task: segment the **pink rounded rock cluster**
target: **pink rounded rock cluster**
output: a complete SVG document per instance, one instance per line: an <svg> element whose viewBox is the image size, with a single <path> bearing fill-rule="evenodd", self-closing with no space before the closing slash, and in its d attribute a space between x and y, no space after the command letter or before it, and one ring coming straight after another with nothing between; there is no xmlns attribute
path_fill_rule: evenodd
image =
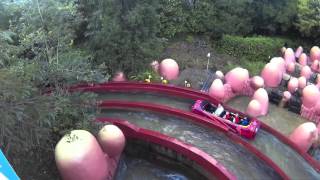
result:
<svg viewBox="0 0 320 180"><path fill-rule="evenodd" d="M320 103L319 99L320 95L319 87L320 75L316 81L316 84L307 83L313 73L320 72L319 62L320 58L320 51L319 47L315 46L310 50L310 58L305 52L304 54L303 49L301 46L296 49L295 53L292 48L282 48L283 58L279 57L273 58L271 59L270 63L266 64L261 73L261 75L264 80L266 87L277 88L280 84L284 75L293 73L298 69L300 72L300 77L291 77L288 83L287 90L283 94L282 104L290 100L292 94L297 91L301 91L302 95L301 116L302 116L318 124L320 120ZM315 124L310 122L301 125L290 135L290 139L300 146L300 148L307 152L311 145L317 141L318 137ZM257 106L255 101L253 104Z"/></svg>
<svg viewBox="0 0 320 180"><path fill-rule="evenodd" d="M121 130L117 127L113 125L105 125L100 131L97 140L90 132L83 130L74 130L67 134L60 140L56 146L55 151L55 158L58 169L61 175L62 179L67 180L112 180L121 154L124 148L125 144L125 138Z"/></svg>
<svg viewBox="0 0 320 180"><path fill-rule="evenodd" d="M222 81L224 76L223 76L222 72L216 72L216 74L219 74L219 78L214 80L209 90L209 95L224 102L238 95L252 96L252 99L248 106L247 111L248 114L255 117L267 114L269 101L267 92L264 88L264 79L259 76L255 76L251 78L249 76L249 72L245 69L238 67L233 69L226 74L224 79L226 83L224 85Z"/></svg>

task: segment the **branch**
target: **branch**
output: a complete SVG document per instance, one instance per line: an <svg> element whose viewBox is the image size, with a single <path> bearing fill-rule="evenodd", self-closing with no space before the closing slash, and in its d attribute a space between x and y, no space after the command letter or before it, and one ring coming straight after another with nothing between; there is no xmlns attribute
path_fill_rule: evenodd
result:
<svg viewBox="0 0 320 180"><path fill-rule="evenodd" d="M43 28L46 33L46 37L47 35L47 28L45 26L44 20L42 14L39 3L39 0L36 0L39 14L41 19L42 25ZM48 61L49 61L50 64L51 62L49 56L49 52L47 40L47 36L44 41L45 41L46 56Z"/></svg>

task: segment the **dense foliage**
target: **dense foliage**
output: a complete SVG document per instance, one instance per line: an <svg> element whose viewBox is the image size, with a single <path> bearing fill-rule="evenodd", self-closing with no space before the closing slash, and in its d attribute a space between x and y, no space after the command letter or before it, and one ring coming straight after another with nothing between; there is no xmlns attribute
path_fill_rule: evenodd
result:
<svg viewBox="0 0 320 180"><path fill-rule="evenodd" d="M296 25L301 34L305 37L309 37L313 39L318 43L320 42L320 30L319 32L320 26L320 1L316 0L299 0L298 7L298 16Z"/></svg>
<svg viewBox="0 0 320 180"><path fill-rule="evenodd" d="M94 4L88 1L79 1L83 2L82 7L87 8L91 3L96 11L89 15L85 14L88 12L81 9L82 14L90 19L87 23L87 29L86 33L89 39L89 45L92 51L94 51L96 63L100 64L105 63L108 68L109 72L113 72L117 70L122 70L128 73L137 72L141 71L149 61L158 56L161 51L162 41L157 35L160 31L160 18L157 12L159 5L158 0L133 0L124 0L120 1L112 0L106 0Z"/></svg>
<svg viewBox="0 0 320 180"><path fill-rule="evenodd" d="M259 73L263 67L270 59L272 57L280 56L279 47L281 47L285 44L292 48L298 46L292 40L284 38L277 38L275 37L271 38L262 36L248 37L233 36L229 35L225 35L222 39L215 42L214 45L218 52L236 57L240 62L240 63L243 67L248 69L250 73L254 75ZM233 68L232 64L230 68Z"/></svg>

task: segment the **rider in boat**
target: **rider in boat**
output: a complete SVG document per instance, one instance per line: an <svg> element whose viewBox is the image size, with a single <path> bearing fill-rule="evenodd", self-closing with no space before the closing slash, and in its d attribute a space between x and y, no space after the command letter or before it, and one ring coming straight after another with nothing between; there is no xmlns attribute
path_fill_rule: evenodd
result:
<svg viewBox="0 0 320 180"><path fill-rule="evenodd" d="M241 121L240 123L242 126L246 126L249 125L250 121L249 121L248 117L244 117Z"/></svg>
<svg viewBox="0 0 320 180"><path fill-rule="evenodd" d="M217 108L213 113L214 114L218 116L220 116L224 110L223 106L219 104Z"/></svg>

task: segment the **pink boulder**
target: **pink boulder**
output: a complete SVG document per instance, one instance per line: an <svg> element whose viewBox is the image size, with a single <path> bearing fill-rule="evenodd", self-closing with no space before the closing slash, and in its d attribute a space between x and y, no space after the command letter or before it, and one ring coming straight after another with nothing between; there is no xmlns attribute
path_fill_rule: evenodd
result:
<svg viewBox="0 0 320 180"><path fill-rule="evenodd" d="M305 66L303 67L302 68L300 74L300 76L303 76L307 79L309 79L312 73L312 71L310 67L309 66Z"/></svg>
<svg viewBox="0 0 320 180"><path fill-rule="evenodd" d="M291 93L289 91L285 91L284 93L283 91L283 95L282 99L279 104L280 107L284 107L286 103L290 100L291 96Z"/></svg>
<svg viewBox="0 0 320 180"><path fill-rule="evenodd" d="M264 88L258 88L260 89L256 90L253 96L253 99L258 101L260 103L261 107L261 115L266 115L268 111L269 104L269 100L267 92Z"/></svg>
<svg viewBox="0 0 320 180"><path fill-rule="evenodd" d="M251 78L251 82L250 84L253 89L257 89L265 87L264 86L264 81L262 77L258 76L253 76L255 77Z"/></svg>
<svg viewBox="0 0 320 180"><path fill-rule="evenodd" d="M179 67L176 61L172 59L164 59L160 64L160 71L161 77L162 75L165 79L169 80L173 80L178 78L179 72Z"/></svg>
<svg viewBox="0 0 320 180"><path fill-rule="evenodd" d="M301 76L303 77L299 77L298 80L298 86L301 90L302 89L306 86L307 82L305 77Z"/></svg>
<svg viewBox="0 0 320 180"><path fill-rule="evenodd" d="M317 72L319 69L319 60L314 60L312 63L311 68L312 70Z"/></svg>
<svg viewBox="0 0 320 180"><path fill-rule="evenodd" d="M308 56L304 53L303 52L299 58L299 60L298 60L300 65L304 66L307 65L308 60Z"/></svg>
<svg viewBox="0 0 320 180"><path fill-rule="evenodd" d="M291 93L289 91L285 91L283 94L283 98L286 100L289 100L291 97Z"/></svg>
<svg viewBox="0 0 320 180"><path fill-rule="evenodd" d="M297 145L305 152L309 151L308 150L312 145L314 143L318 140L318 133L317 128L315 124L311 122L307 122L305 123L304 123L299 126L290 134L289 139L295 143Z"/></svg>
<svg viewBox="0 0 320 180"><path fill-rule="evenodd" d="M215 74L219 79L223 80L224 79L224 75L222 71L216 71Z"/></svg>
<svg viewBox="0 0 320 180"><path fill-rule="evenodd" d="M81 130L74 130L69 134L65 135L57 144L55 150L55 158L58 169L61 175L62 179L67 180L86 180L90 179L95 180L103 180L107 178L108 174L108 165L103 152L96 139L92 134L87 131Z"/></svg>
<svg viewBox="0 0 320 180"><path fill-rule="evenodd" d="M317 46L315 46L311 48L310 53L310 57L311 61L318 60L320 60L320 48Z"/></svg>
<svg viewBox="0 0 320 180"><path fill-rule="evenodd" d="M281 72L281 68L278 64L274 63L269 63L267 64L266 64L261 73L261 76L264 80L266 86L269 87L276 87L280 84L282 77L283 73Z"/></svg>
<svg viewBox="0 0 320 180"><path fill-rule="evenodd" d="M284 55L286 51L286 47L282 47L281 49L281 53L284 57Z"/></svg>
<svg viewBox="0 0 320 180"><path fill-rule="evenodd" d="M270 63L274 63L277 64L277 67L278 65L281 70L283 74L284 73L286 69L286 65L285 60L281 57L275 57L271 59L270 62Z"/></svg>
<svg viewBox="0 0 320 180"><path fill-rule="evenodd" d="M120 71L118 71L114 76L112 79L112 81L117 82L122 82L127 80L124 73Z"/></svg>
<svg viewBox="0 0 320 180"><path fill-rule="evenodd" d="M294 93L298 88L299 84L298 79L294 77L293 77L289 80L288 85L288 90L290 93Z"/></svg>
<svg viewBox="0 0 320 180"><path fill-rule="evenodd" d="M292 73L294 72L295 68L295 63L293 62L291 62L287 64L287 72Z"/></svg>
<svg viewBox="0 0 320 180"><path fill-rule="evenodd" d="M246 112L249 115L253 117L256 117L261 116L261 105L259 101L254 99L253 100L252 99L248 105Z"/></svg>
<svg viewBox="0 0 320 180"><path fill-rule="evenodd" d="M303 105L307 108L311 108L315 106L317 103L320 93L318 89L315 85L312 84L307 86L303 89L302 96L302 101Z"/></svg>
<svg viewBox="0 0 320 180"><path fill-rule="evenodd" d="M243 87L246 81L249 80L249 74L248 70L238 67L237 67L228 72L225 77L226 83L231 85L232 90L235 92L241 92L242 89L243 91Z"/></svg>
<svg viewBox="0 0 320 180"><path fill-rule="evenodd" d="M125 137L121 130L116 126L114 125L106 125L99 131L98 138L97 138L104 152L111 158L119 156L122 152L124 148L125 144Z"/></svg>
<svg viewBox="0 0 320 180"><path fill-rule="evenodd" d="M218 99L221 100L223 99L225 94L224 91L224 86L221 80L219 79L215 79L212 84L209 90L209 94L210 96Z"/></svg>
<svg viewBox="0 0 320 180"><path fill-rule="evenodd" d="M295 56L294 52L292 48L287 48L284 55L284 59L287 65L288 64L292 62L295 63Z"/></svg>
<svg viewBox="0 0 320 180"><path fill-rule="evenodd" d="M300 46L296 49L295 53L295 57L298 58L300 57L303 52L303 50L302 46Z"/></svg>
<svg viewBox="0 0 320 180"><path fill-rule="evenodd" d="M153 71L158 72L159 72L159 66L160 66L158 61L154 60L156 61L151 62L150 65L153 70Z"/></svg>

